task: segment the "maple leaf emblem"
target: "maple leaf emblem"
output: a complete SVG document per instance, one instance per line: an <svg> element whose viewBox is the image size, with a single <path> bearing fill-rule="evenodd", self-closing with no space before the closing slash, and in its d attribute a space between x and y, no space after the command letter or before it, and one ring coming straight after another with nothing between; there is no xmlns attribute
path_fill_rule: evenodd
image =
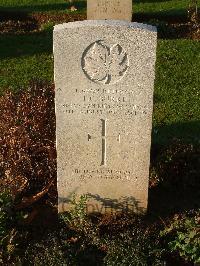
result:
<svg viewBox="0 0 200 266"><path fill-rule="evenodd" d="M91 80L97 83L106 84L113 84L121 80L124 76L129 66L128 57L126 53L122 47L118 43L110 47L104 43L100 40L90 45L85 51L82 58L82 68L86 76Z"/></svg>

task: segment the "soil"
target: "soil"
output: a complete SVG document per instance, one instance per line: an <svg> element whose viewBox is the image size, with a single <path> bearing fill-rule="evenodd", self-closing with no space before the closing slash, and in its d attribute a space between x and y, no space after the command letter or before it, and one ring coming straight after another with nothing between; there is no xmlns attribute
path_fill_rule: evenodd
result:
<svg viewBox="0 0 200 266"><path fill-rule="evenodd" d="M61 23L78 21L87 19L85 15L77 14L56 14L38 13L34 13L30 15L28 15L25 13L1 13L0 11L0 34L6 34L4 33L13 34L21 34L31 32L36 32L41 31L41 28L42 24L48 23L57 24Z"/></svg>

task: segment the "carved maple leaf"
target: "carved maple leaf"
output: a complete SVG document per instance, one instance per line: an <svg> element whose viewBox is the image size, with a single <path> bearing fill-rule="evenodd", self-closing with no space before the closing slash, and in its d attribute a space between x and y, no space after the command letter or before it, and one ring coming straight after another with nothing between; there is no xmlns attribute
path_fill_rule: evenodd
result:
<svg viewBox="0 0 200 266"><path fill-rule="evenodd" d="M127 55L120 45L117 44L112 47L111 46L110 55L110 73L112 76L112 80L115 76L115 79L118 79L122 77L128 68L128 59Z"/></svg>
<svg viewBox="0 0 200 266"><path fill-rule="evenodd" d="M121 79L124 75L128 67L128 59L127 55L123 49L119 44L109 47L101 41L97 41L90 46L84 55L82 65L83 69L85 73L88 78L95 82L106 84L115 83Z"/></svg>

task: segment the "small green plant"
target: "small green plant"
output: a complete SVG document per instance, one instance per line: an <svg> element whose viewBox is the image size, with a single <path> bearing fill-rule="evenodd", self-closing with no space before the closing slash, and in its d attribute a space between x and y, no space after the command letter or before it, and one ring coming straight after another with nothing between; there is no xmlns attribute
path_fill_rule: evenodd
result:
<svg viewBox="0 0 200 266"><path fill-rule="evenodd" d="M89 243L93 245L98 245L99 241L99 234L98 227L93 224L88 214L87 213L86 202L87 204L87 197L86 195L82 195L79 199L76 199L76 195L74 195L71 203L72 203L73 206L69 212L62 213L60 217L61 219L67 227L67 228L75 232L75 238L79 239L83 246L87 245ZM66 234L67 236L70 230L65 230L68 231Z"/></svg>
<svg viewBox="0 0 200 266"><path fill-rule="evenodd" d="M87 196L84 195L80 196L79 200L76 199L76 195L74 193L73 198L71 203L73 207L72 208L69 212L64 213L60 215L61 218L68 226L78 228L80 229L81 228L85 225L87 215L86 210L86 208Z"/></svg>
<svg viewBox="0 0 200 266"><path fill-rule="evenodd" d="M161 236L163 236L169 238L168 245L170 250L173 251L178 252L180 256L181 257L189 261L196 263L200 263L200 211L198 211L194 216L190 217L189 216L179 217L180 216L175 217L170 226L165 228L165 230L161 232Z"/></svg>
<svg viewBox="0 0 200 266"><path fill-rule="evenodd" d="M41 25L41 31L52 31L53 29L54 24L55 26L55 22L50 21Z"/></svg>
<svg viewBox="0 0 200 266"><path fill-rule="evenodd" d="M89 261L93 255L93 253L98 252L98 246L100 245L99 228L93 224L90 218L87 214L86 201L87 203L87 196L83 195L77 200L76 195L74 195L72 201L72 206L71 210L60 215L61 225L62 225L61 234L61 242L63 246L63 249L66 253L66 258L68 258L69 265L78 265L83 260L88 259L87 257L89 256ZM81 266L86 264L80 264ZM89 255L88 254L89 251Z"/></svg>

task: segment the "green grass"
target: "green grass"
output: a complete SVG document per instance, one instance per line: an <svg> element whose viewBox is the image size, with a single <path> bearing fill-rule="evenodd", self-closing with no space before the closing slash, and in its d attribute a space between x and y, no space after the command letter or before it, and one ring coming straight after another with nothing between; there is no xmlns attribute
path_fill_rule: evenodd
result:
<svg viewBox="0 0 200 266"><path fill-rule="evenodd" d="M134 9L137 14L138 12L145 13L164 13L168 14L175 15L186 13L186 9L188 8L189 0L172 0L168 1L164 0L135 0L137 1L133 1L133 11L134 13ZM197 4L200 6L200 3Z"/></svg>
<svg viewBox="0 0 200 266"><path fill-rule="evenodd" d="M184 138L193 142L200 142L199 134L200 136L200 83L200 42L189 40L163 40L158 42L155 89L154 112L154 124L155 128L154 135L155 142L165 142L173 137Z"/></svg>

